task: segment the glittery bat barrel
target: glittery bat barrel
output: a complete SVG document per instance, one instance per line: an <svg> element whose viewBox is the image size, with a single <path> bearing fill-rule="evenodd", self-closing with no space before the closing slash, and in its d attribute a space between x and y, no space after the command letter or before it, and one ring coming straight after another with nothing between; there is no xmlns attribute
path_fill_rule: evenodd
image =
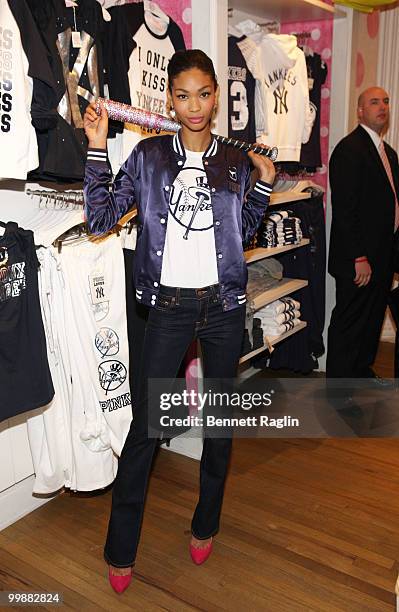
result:
<svg viewBox="0 0 399 612"><path fill-rule="evenodd" d="M177 132L181 128L180 124L161 115L108 99L98 98L96 102L96 111L99 116L101 112L101 102L107 110L109 118L113 120L134 124L160 131L168 131ZM230 146L246 151L252 150L256 153L267 156L273 161L277 160L278 152L278 147L266 148L231 138L215 135L217 140Z"/></svg>
<svg viewBox="0 0 399 612"><path fill-rule="evenodd" d="M101 111L100 103L102 103L106 109L110 119L123 122L130 123L159 131L172 131L176 132L180 129L180 125L176 122L157 114L122 103L102 98L98 98L96 102L96 112L100 115Z"/></svg>

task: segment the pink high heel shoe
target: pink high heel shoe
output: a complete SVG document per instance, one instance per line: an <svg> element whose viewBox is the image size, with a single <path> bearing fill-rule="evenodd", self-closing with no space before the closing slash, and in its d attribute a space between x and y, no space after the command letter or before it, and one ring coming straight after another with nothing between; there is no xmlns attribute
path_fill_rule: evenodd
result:
<svg viewBox="0 0 399 612"><path fill-rule="evenodd" d="M208 545L202 548L195 548L190 542L190 553L192 560L196 565L200 565L206 561L210 555L212 551L213 546L213 542L212 538Z"/></svg>
<svg viewBox="0 0 399 612"><path fill-rule="evenodd" d="M132 568L130 574L119 576L121 575L114 575L111 571L111 567L109 567L109 581L111 586L116 593L120 594L124 592L128 587L131 581L132 577Z"/></svg>

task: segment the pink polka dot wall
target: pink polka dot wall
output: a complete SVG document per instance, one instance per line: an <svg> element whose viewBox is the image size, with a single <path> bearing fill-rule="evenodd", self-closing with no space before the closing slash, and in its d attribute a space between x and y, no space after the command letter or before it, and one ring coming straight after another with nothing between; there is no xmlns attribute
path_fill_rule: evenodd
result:
<svg viewBox="0 0 399 612"><path fill-rule="evenodd" d="M185 43L187 48L191 48L192 42L192 21L191 0L157 0L157 3L161 9L173 19L181 29L184 37Z"/></svg>
<svg viewBox="0 0 399 612"><path fill-rule="evenodd" d="M192 40L192 19L191 0L156 0L156 3L162 11L163 11L170 17L171 17L180 28L182 32L185 42L187 48L191 48ZM126 0L126 3L132 3L142 1L140 0ZM117 4L117 0L115 0L115 4Z"/></svg>

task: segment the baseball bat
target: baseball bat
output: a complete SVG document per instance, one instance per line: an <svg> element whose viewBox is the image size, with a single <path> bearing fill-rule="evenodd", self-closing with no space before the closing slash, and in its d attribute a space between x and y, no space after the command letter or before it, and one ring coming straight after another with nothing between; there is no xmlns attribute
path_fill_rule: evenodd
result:
<svg viewBox="0 0 399 612"><path fill-rule="evenodd" d="M123 122L130 123L153 129L157 131L167 131L178 132L181 127L179 123L156 113L137 108L126 104L102 98L96 99L96 111L99 116L101 113L101 104L104 106L110 119ZM265 148L258 145L231 138L215 135L216 140L247 152L251 150L258 154L268 157L274 162L277 158L278 154L278 147L272 147Z"/></svg>

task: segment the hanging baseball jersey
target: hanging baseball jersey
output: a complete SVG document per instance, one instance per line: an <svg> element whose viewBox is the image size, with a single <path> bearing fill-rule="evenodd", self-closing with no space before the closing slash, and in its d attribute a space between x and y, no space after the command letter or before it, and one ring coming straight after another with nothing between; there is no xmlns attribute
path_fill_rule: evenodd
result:
<svg viewBox="0 0 399 612"><path fill-rule="evenodd" d="M83 127L83 116L88 103L96 97L103 95L103 82L102 39L104 23L100 4L95 0L79 0L75 8L67 8L64 0L49 0L45 3L34 0L27 0L38 31L46 50L46 60L50 65L55 84L55 98L52 121L52 125L37 126L40 167L28 177L33 180L40 179L70 181L83 179L87 144L87 140Z"/></svg>
<svg viewBox="0 0 399 612"><path fill-rule="evenodd" d="M30 114L33 90L33 79L28 75L29 69L28 60L21 43L21 35L16 21L7 0L0 0L0 94L0 172L2 178L26 179L27 173L38 166L38 150L36 134L31 122Z"/></svg>
<svg viewBox="0 0 399 612"><path fill-rule="evenodd" d="M255 120L255 80L247 65L244 57L238 45L245 37L238 38L230 34L228 38L228 114L229 118L228 133L229 137L253 143L256 139Z"/></svg>
<svg viewBox="0 0 399 612"><path fill-rule="evenodd" d="M176 50L185 49L184 38L178 25L169 16L162 14L155 14L145 9L144 2L139 2L110 8L111 20L108 25L109 31L106 38L108 71L107 78L110 98L122 102L156 113L166 115L167 67L169 60ZM136 144L143 138L152 135L153 131L126 123L122 141L120 165L124 162Z"/></svg>
<svg viewBox="0 0 399 612"><path fill-rule="evenodd" d="M51 401L54 391L47 359L46 344L39 300L38 283L38 269L39 263L36 255L32 232L18 227L16 223L9 222L5 226L4 234L0 238L0 421L47 404Z"/></svg>
<svg viewBox="0 0 399 612"><path fill-rule="evenodd" d="M308 142L302 145L300 159L300 163L310 171L316 171L316 167L321 167L322 163L321 157L320 136L321 91L321 89L327 78L327 66L319 54L315 53L313 55L309 54L306 55L306 62L308 78L310 102L314 109L315 115L315 121Z"/></svg>
<svg viewBox="0 0 399 612"><path fill-rule="evenodd" d="M264 132L256 140L270 146L277 146L279 150L278 161L299 161L302 142L307 142L314 122L314 113L309 102L309 95L305 57L303 51L296 45L296 37L291 35L262 34L255 39L247 38L238 44L252 73L261 85L262 96L256 108L256 114L264 115L264 119L260 123L264 125Z"/></svg>

